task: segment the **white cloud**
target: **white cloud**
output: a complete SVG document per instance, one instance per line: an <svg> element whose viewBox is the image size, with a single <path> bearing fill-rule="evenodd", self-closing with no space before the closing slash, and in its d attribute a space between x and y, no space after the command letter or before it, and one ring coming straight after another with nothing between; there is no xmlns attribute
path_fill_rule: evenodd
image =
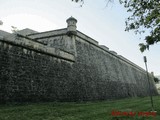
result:
<svg viewBox="0 0 160 120"><path fill-rule="evenodd" d="M9 15L3 18L2 18L4 22L4 24L1 28L1 29L6 31L11 32L11 26L13 26L18 27L16 28L20 30L23 29L28 28L39 31L53 30L53 29L57 28L57 25L52 22L41 16L30 14L12 14L14 15Z"/></svg>

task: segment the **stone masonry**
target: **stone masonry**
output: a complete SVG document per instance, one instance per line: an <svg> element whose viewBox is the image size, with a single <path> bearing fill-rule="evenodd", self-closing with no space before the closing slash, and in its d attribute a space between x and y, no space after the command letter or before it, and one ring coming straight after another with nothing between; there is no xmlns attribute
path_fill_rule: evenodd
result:
<svg viewBox="0 0 160 120"><path fill-rule="evenodd" d="M56 30L44 32L38 32L28 29L21 30L14 34L10 34L3 31L0 31L0 41L0 103L15 102L26 102L49 101L83 101L115 99L130 97L140 97L149 95L149 91L146 73L143 69L138 66L122 56L119 55L115 52L110 50L105 46L97 44L98 42L77 30L76 31L76 26L77 20L71 16L67 21L67 28ZM153 95L157 95L157 91L153 79L153 77L150 73L151 90Z"/></svg>

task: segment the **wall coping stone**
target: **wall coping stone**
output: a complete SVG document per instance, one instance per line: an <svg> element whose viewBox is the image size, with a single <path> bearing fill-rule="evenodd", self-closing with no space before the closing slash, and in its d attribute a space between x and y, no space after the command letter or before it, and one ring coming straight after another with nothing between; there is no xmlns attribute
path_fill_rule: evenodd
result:
<svg viewBox="0 0 160 120"><path fill-rule="evenodd" d="M19 40L15 38L18 37L14 34L13 34L11 35L10 35L6 37L0 39L0 42L3 42L11 44L17 46L23 47L27 49L31 49L31 50L39 52L45 54L56 57L62 59L73 62L75 62L75 58L74 55L70 54L66 52L56 48L50 47L47 46L42 44L35 41L33 41L22 36L21 35L21 39Z"/></svg>

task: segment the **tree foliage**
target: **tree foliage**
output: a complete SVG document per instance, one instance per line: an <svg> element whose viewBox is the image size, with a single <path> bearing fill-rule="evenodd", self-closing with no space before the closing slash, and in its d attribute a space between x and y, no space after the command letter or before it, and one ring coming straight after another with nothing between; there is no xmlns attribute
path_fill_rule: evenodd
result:
<svg viewBox="0 0 160 120"><path fill-rule="evenodd" d="M18 33L19 29L18 31L17 27L13 26L11 26L12 30L11 28L12 33L16 33L14 34Z"/></svg>
<svg viewBox="0 0 160 120"><path fill-rule="evenodd" d="M125 30L127 31L134 30L137 35L137 33L141 34L146 32L144 40L146 41L144 43L139 44L141 52L146 51L144 50L149 49L149 46L154 44L158 42L160 42L160 0L119 0L120 4L121 4L128 10L126 11L131 13L131 15L126 19L125 24L126 22L126 26ZM71 1L78 2L84 2L84 0L73 0ZM112 0L108 0L108 2L114 1Z"/></svg>
<svg viewBox="0 0 160 120"><path fill-rule="evenodd" d="M133 14L127 18L126 23L126 31L133 30L136 32L134 33L144 33L149 31L149 34L146 35L144 41L145 39L145 43L140 43L139 45L142 52L147 49L149 49L149 46L154 44L160 41L160 0L120 0L120 3L124 5L125 8L127 8L127 12L131 12Z"/></svg>
<svg viewBox="0 0 160 120"><path fill-rule="evenodd" d="M156 82L157 84L160 80L156 77L154 77L155 84Z"/></svg>

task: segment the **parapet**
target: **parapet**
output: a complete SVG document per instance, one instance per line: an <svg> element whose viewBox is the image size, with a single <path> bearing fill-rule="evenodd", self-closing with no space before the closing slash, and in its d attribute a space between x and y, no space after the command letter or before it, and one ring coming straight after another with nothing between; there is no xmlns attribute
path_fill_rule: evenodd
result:
<svg viewBox="0 0 160 120"><path fill-rule="evenodd" d="M109 51L109 48L104 45L100 45L101 48L107 51Z"/></svg>
<svg viewBox="0 0 160 120"><path fill-rule="evenodd" d="M65 28L56 30L48 31L37 33L26 35L29 37L33 39L41 39L51 37L63 35L66 35L67 29Z"/></svg>
<svg viewBox="0 0 160 120"><path fill-rule="evenodd" d="M118 54L114 51L110 51L111 54L112 52L112 54L116 55Z"/></svg>
<svg viewBox="0 0 160 120"><path fill-rule="evenodd" d="M62 59L73 62L75 61L75 59L74 55L73 55L69 53L56 48L47 46L41 43L35 41L31 39L26 38L26 36L21 35L19 36L15 34L12 34L8 36L3 38L4 39L0 39L0 42L2 42L13 45L22 47L23 48L29 49L40 53L52 56L57 58ZM19 39L15 39L18 37L20 37Z"/></svg>
<svg viewBox="0 0 160 120"><path fill-rule="evenodd" d="M5 32L7 31L0 30L0 36L4 36L2 37L10 35L12 33Z"/></svg>
<svg viewBox="0 0 160 120"><path fill-rule="evenodd" d="M18 33L25 36L30 35L28 34L38 33L38 32L28 28L25 28L25 29L18 31Z"/></svg>
<svg viewBox="0 0 160 120"><path fill-rule="evenodd" d="M124 57L120 55L117 56L122 60L135 67L136 68L137 68L142 71L146 71L145 70L134 63Z"/></svg>
<svg viewBox="0 0 160 120"><path fill-rule="evenodd" d="M80 37L82 40L83 38L83 40L95 45L98 45L98 42L90 37L86 35L79 31L78 30L76 36Z"/></svg>

